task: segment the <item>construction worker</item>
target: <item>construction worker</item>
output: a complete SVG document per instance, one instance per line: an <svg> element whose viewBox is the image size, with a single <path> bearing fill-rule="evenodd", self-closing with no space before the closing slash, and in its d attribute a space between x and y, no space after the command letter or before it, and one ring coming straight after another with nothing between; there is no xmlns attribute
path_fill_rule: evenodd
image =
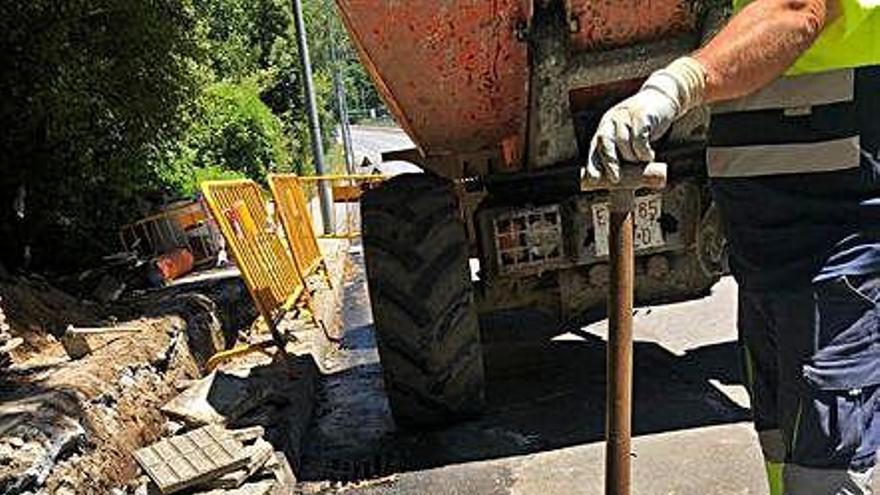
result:
<svg viewBox="0 0 880 495"><path fill-rule="evenodd" d="M738 327L747 383L772 495L852 495L872 493L871 480L880 438L880 184L880 2L873 0L737 0L729 23L701 49L652 74L638 93L610 109L600 121L583 174L587 180L619 180L621 163L653 161L651 142L660 138L677 118L699 105L714 104L706 161L715 200L726 224L733 273L740 287Z"/></svg>

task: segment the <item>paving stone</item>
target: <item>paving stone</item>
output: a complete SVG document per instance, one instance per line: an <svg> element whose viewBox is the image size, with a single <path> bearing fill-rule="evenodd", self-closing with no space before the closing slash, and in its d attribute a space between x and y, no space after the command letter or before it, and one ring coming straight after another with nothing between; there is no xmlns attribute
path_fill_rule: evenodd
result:
<svg viewBox="0 0 880 495"><path fill-rule="evenodd" d="M253 426L253 427L231 430L231 432L236 439L244 443L249 443L258 439L264 436L265 432L265 428L261 426Z"/></svg>
<svg viewBox="0 0 880 495"><path fill-rule="evenodd" d="M249 458L248 465L244 468L226 474L216 479L210 481L208 485L212 487L228 489L239 487L265 465L273 456L274 450L271 444L264 440L260 439L253 445L245 448L246 454Z"/></svg>
<svg viewBox="0 0 880 495"><path fill-rule="evenodd" d="M216 371L193 383L189 388L167 403L162 409L165 414L192 426L200 426L210 424L225 424L239 417L266 399L269 391L260 380L251 377L249 369L231 372Z"/></svg>
<svg viewBox="0 0 880 495"><path fill-rule="evenodd" d="M267 463L266 467L271 470L276 481L277 493L290 493L290 490L296 485L297 481L285 454L280 451L276 451L274 457Z"/></svg>
<svg viewBox="0 0 880 495"><path fill-rule="evenodd" d="M247 453L240 442L234 438L229 431L215 425L211 425L174 437L162 440L138 451L134 454L136 460L159 488L163 494L170 494L188 487L196 486L211 479L246 466L249 460Z"/></svg>

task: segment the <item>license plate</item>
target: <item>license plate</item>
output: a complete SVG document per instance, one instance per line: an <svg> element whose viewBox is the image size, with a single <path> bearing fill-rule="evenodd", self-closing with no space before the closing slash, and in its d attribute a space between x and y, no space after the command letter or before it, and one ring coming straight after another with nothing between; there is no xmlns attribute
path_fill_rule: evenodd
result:
<svg viewBox="0 0 880 495"><path fill-rule="evenodd" d="M659 220L662 214L662 194L635 197L634 218L635 222L634 235L634 246L636 251L663 246L665 242ZM595 231L595 244L596 256L608 256L608 245L610 210L608 203L597 203L592 205L593 224Z"/></svg>

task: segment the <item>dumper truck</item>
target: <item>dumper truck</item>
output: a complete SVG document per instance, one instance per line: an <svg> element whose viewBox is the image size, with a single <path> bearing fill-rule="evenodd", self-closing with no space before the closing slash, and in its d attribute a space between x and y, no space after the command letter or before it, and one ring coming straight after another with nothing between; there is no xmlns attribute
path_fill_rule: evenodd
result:
<svg viewBox="0 0 880 495"><path fill-rule="evenodd" d="M604 111L633 92L651 72L696 48L725 21L726 8L709 0L336 0L344 22L363 63L393 116L415 143L417 148L386 153L382 160L405 160L420 166L425 173L400 175L365 193L361 206L364 256L379 353L392 412L398 424L411 427L432 426L477 414L484 404L485 388L480 332L480 315L526 307L539 310L562 322L603 311L608 283L608 194L580 192L579 169L585 162L590 140ZM709 195L703 159L710 111L700 107L683 118L657 143L658 160L668 164L668 185L663 191L639 194L635 202L636 300L645 301L680 299L705 294L725 271L725 241L718 214Z"/></svg>

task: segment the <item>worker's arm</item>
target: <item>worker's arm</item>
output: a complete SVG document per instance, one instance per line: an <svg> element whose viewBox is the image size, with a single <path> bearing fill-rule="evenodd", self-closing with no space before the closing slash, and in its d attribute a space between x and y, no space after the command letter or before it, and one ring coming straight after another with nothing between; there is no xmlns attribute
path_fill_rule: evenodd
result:
<svg viewBox="0 0 880 495"><path fill-rule="evenodd" d="M771 82L791 66L802 53L812 45L824 28L827 20L835 15L828 11L835 2L831 0L757 0L745 7L703 48L692 56L705 70L705 87L704 100L708 103L744 96L757 90Z"/></svg>
<svg viewBox="0 0 880 495"><path fill-rule="evenodd" d="M604 115L592 141L588 162L582 174L589 181L599 181L604 175L616 183L619 179L621 162L649 163L654 157L651 141L659 139L677 119L696 106L746 95L775 80L816 40L833 14L828 8L837 0L755 0L732 18L726 26L704 47L691 56L681 58L650 76L637 94L618 104Z"/></svg>

